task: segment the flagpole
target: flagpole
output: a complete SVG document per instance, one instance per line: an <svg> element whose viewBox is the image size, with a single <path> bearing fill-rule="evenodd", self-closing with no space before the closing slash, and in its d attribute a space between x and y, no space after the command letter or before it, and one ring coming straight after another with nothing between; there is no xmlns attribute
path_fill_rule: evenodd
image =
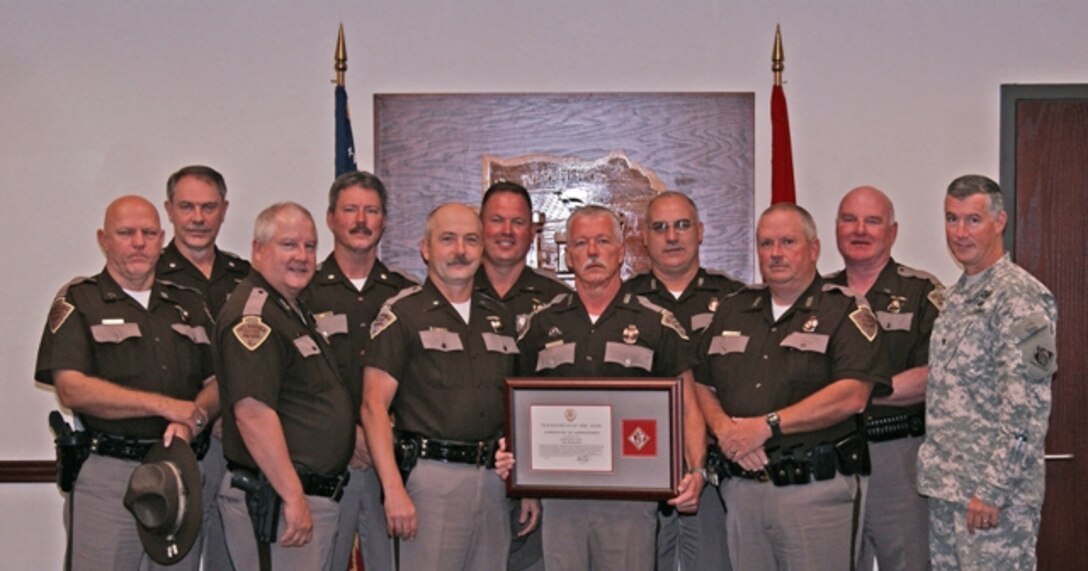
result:
<svg viewBox="0 0 1088 571"><path fill-rule="evenodd" d="M776 29L771 70L775 73L771 96L772 151L771 204L781 202L796 203L796 194L794 178L791 140L786 99L782 85L782 76L784 69L784 54L780 26L776 24Z"/></svg>
<svg viewBox="0 0 1088 571"><path fill-rule="evenodd" d="M784 70L784 55L780 25L776 24L776 28L773 51L772 58L772 66L771 68L774 73L774 86L782 86L782 74ZM341 41L342 39L342 26L341 28Z"/></svg>
<svg viewBox="0 0 1088 571"><path fill-rule="evenodd" d="M347 57L343 26L341 22L339 27L334 59L334 69L336 73L335 85L339 87L344 87L345 74L347 70Z"/></svg>
<svg viewBox="0 0 1088 571"><path fill-rule="evenodd" d="M350 121L350 115L346 90L344 85L347 68L347 55L342 22L339 27L334 59L334 68L336 75L334 92L335 106L335 176L357 170L354 142Z"/></svg>

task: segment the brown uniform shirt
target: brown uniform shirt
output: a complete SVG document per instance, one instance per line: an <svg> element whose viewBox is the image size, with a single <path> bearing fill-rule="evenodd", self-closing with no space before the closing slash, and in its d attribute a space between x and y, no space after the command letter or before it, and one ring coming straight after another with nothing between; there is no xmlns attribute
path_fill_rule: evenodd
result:
<svg viewBox="0 0 1088 571"><path fill-rule="evenodd" d="M250 273L250 264L236 255L216 248L211 276L207 277L179 252L174 239L169 244L164 248L156 266L156 276L162 279L183 285L200 291L203 295L213 318L217 317L230 294L240 281Z"/></svg>
<svg viewBox="0 0 1088 571"><path fill-rule="evenodd" d="M372 346L365 359L365 365L385 371L398 381L398 385L391 409L395 417L398 429L434 438L467 441L480 441L498 437L503 431L504 419L505 379L515 373L518 350L513 315L498 302L478 292L472 294L469 324L465 323L459 314L428 279L423 285L404 290L384 307L372 327Z"/></svg>
<svg viewBox="0 0 1088 571"><path fill-rule="evenodd" d="M558 295L570 292L570 288L557 278L545 274L528 267L524 268L515 283L504 296L499 296L493 285L489 281L485 269L481 266L475 277L475 286L477 290L500 302L519 319L524 319L530 313L555 299Z"/></svg>
<svg viewBox="0 0 1088 571"><path fill-rule="evenodd" d="M532 315L520 338L521 356L518 370L522 376L619 378L630 377L676 377L691 367L691 361L686 332L671 313L638 296L620 291L594 324L590 321L587 310L576 293L567 294Z"/></svg>
<svg viewBox="0 0 1088 571"><path fill-rule="evenodd" d="M354 410L358 414L362 401L362 378L364 357L370 345L370 325L385 302L399 291L416 283L411 278L389 269L379 261L374 264L360 292L344 274L331 253L319 267L315 276L301 297L308 308L313 312L317 328L325 337L330 345L341 376L351 393Z"/></svg>
<svg viewBox="0 0 1088 571"><path fill-rule="evenodd" d="M194 400L213 371L209 338L211 323L201 295L197 291L159 280L152 286L148 309L125 293L106 271L94 277L75 280L60 291L54 301L40 344L34 379L51 385L58 370L72 370L128 388L161 394L184 400ZM84 425L90 430L139 439L160 439L169 422L159 416L125 419L105 419L81 413Z"/></svg>
<svg viewBox="0 0 1088 571"><path fill-rule="evenodd" d="M698 273L677 299L651 271L632 277L624 283L624 291L643 296L656 304L673 312L687 331L695 336L708 326L717 307L726 296L742 288L744 284L724 274L709 271L704 268L699 268Z"/></svg>
<svg viewBox="0 0 1088 571"><path fill-rule="evenodd" d="M234 404L250 396L274 409L279 416L291 460L318 474L333 475L344 470L354 450L354 420L356 415L347 388L337 372L329 346L313 324L312 317L302 304L302 316L255 271L240 284L225 306L217 323L215 337L216 365L224 414L223 449L228 460L255 469L256 464L247 450L237 427L233 409Z"/></svg>
<svg viewBox="0 0 1088 571"><path fill-rule="evenodd" d="M818 276L809 287L779 319L773 319L770 291L761 285L747 287L721 303L709 327L696 343L697 364L693 370L697 381L713 388L724 411L731 416L746 417L762 416L798 402L838 380L853 379L875 383L874 392L886 394L891 391L886 359L882 358L882 337L871 311L859 307L854 297L836 286L824 287L825 281ZM831 443L857 430L855 419L851 417L824 429L803 433L771 437L764 446L774 462L778 453L787 451L804 452L819 444Z"/></svg>
<svg viewBox="0 0 1088 571"><path fill-rule="evenodd" d="M935 277L898 263L891 259L865 296L881 326L891 377L906 370L928 364L930 335L939 312L940 297L943 287ZM870 405L866 413L867 420L887 417L907 413L912 414L923 413L925 402L905 407L879 406ZM827 278L831 283L847 285L846 270L840 270Z"/></svg>

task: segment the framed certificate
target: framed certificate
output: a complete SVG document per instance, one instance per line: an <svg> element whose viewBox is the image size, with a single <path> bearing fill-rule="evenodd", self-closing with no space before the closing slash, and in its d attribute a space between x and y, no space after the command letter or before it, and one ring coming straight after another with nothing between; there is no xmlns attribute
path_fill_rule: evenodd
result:
<svg viewBox="0 0 1088 571"><path fill-rule="evenodd" d="M514 496L660 500L675 497L681 477L683 446L682 413L682 384L679 378L572 379L568 378L509 378L507 382L507 442L517 461L507 483L509 493Z"/></svg>

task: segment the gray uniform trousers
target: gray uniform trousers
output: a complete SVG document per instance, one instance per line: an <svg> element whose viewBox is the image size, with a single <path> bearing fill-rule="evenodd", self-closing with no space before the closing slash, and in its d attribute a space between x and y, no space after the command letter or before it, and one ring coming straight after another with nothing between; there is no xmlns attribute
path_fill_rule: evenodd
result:
<svg viewBox="0 0 1088 571"><path fill-rule="evenodd" d="M505 484L492 469L479 468L473 465L421 459L412 471L405 487L415 506L418 524L415 540L400 542L400 569L404 571L506 571L511 535Z"/></svg>
<svg viewBox="0 0 1088 571"><path fill-rule="evenodd" d="M277 542L269 545L273 570L296 570L329 571L331 567L331 553L339 519L339 504L330 498L314 496L306 496L313 522L313 534L310 542L300 547L284 547ZM227 471L222 481L218 498L226 539L235 569L242 571L255 571L259 569L258 547L246 505L244 491L231 487L231 472ZM277 540L284 532L285 522L281 508Z"/></svg>
<svg viewBox="0 0 1088 571"><path fill-rule="evenodd" d="M698 510L695 514L684 514L672 509L664 509L658 513L657 558L657 571L731 571L726 538L726 512L717 487L707 484L702 489Z"/></svg>
<svg viewBox="0 0 1088 571"><path fill-rule="evenodd" d="M860 538L860 521L856 533L852 535L856 499L862 502L858 513L863 519L867 477L844 476L840 474L828 480L799 485L779 487L772 483L736 478L725 481L720 488L723 499L728 507L727 518L727 534L733 571L838 571L851 569L851 544Z"/></svg>
<svg viewBox="0 0 1088 571"><path fill-rule="evenodd" d="M573 499L543 499L543 543L546 571L653 571L655 563L655 544L658 504L652 501L596 500Z"/></svg>
<svg viewBox="0 0 1088 571"><path fill-rule="evenodd" d="M92 453L83 465L68 501L75 503L71 524L72 540L72 571L99 571L106 570L125 571L143 569L158 570L197 571L200 563L199 541L183 560L170 567L159 566L147 557L139 540L135 518L123 505L122 501L131 475L140 462L105 457Z"/></svg>
<svg viewBox="0 0 1088 571"><path fill-rule="evenodd" d="M388 533L380 483L374 469L370 468L363 470L349 467L350 478L340 501L340 519L337 537L334 543L332 569L336 571L346 571L351 559L354 536L357 532L360 540L362 558L367 571L393 571L393 559L392 540Z"/></svg>
<svg viewBox="0 0 1088 571"><path fill-rule="evenodd" d="M218 506L218 494L223 476L226 472L226 460L223 454L222 440L211 434L207 454L201 463L204 477L203 495L204 503L204 512L202 534L202 571L233 571L234 569L230 559Z"/></svg>
<svg viewBox="0 0 1088 571"><path fill-rule="evenodd" d="M966 525L966 501L962 504L931 498L927 501L930 508L930 549L932 556L932 570L937 571L1034 571L1036 567L1036 544L1040 523L1040 507L1014 505L1001 508L999 512L999 525L989 529L975 529L974 535L968 533Z"/></svg>
<svg viewBox="0 0 1088 571"><path fill-rule="evenodd" d="M924 437L919 436L869 444L872 468L869 483L859 571L872 571L875 558L880 571L924 571L929 569L929 513L926 498L917 493L917 454Z"/></svg>

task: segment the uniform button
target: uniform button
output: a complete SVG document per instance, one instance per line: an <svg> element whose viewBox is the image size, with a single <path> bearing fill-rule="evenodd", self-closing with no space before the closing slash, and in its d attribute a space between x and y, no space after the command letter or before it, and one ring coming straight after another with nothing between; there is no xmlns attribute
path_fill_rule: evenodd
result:
<svg viewBox="0 0 1088 571"><path fill-rule="evenodd" d="M362 302L364 298L362 297L364 296L358 296L357 299L358 302Z"/></svg>
<svg viewBox="0 0 1088 571"><path fill-rule="evenodd" d="M763 383L758 383L754 386L757 388L761 388L762 384Z"/></svg>
<svg viewBox="0 0 1088 571"><path fill-rule="evenodd" d="M777 327L772 327L771 330L771 332L775 332L777 331Z"/></svg>
<svg viewBox="0 0 1088 571"><path fill-rule="evenodd" d="M161 365L161 369L165 371L166 370L169 368L165 365Z"/></svg>
<svg viewBox="0 0 1088 571"><path fill-rule="evenodd" d="M160 342L160 338L156 336L155 338L154 336L154 340L156 343Z"/></svg>
<svg viewBox="0 0 1088 571"><path fill-rule="evenodd" d="M768 359L768 355L765 354L761 357L765 360L767 360Z"/></svg>
<svg viewBox="0 0 1088 571"><path fill-rule="evenodd" d="M592 356L587 355L586 358L587 361L592 361Z"/></svg>
<svg viewBox="0 0 1088 571"><path fill-rule="evenodd" d="M359 327L364 329L367 328L367 322L360 322Z"/></svg>
<svg viewBox="0 0 1088 571"><path fill-rule="evenodd" d="M359 355L361 356L365 356L366 352L365 350L360 350Z"/></svg>

